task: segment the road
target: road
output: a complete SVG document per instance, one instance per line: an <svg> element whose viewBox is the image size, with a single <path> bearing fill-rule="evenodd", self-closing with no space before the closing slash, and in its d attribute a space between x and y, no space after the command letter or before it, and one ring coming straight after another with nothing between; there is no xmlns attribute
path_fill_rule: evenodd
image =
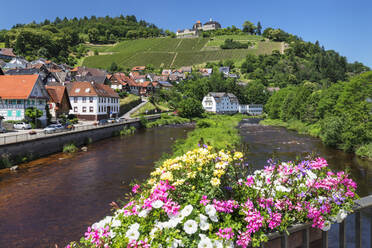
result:
<svg viewBox="0 0 372 248"><path fill-rule="evenodd" d="M143 102L135 107L133 108L122 116L119 118L129 119L127 120L132 119L130 115L135 112L140 108L145 105L148 101L147 99L143 98L142 97Z"/></svg>

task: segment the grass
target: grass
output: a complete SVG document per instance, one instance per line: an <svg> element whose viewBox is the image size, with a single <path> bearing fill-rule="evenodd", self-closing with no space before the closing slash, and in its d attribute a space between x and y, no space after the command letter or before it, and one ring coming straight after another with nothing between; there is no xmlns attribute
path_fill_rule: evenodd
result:
<svg viewBox="0 0 372 248"><path fill-rule="evenodd" d="M189 132L187 138L183 140L178 140L173 147L173 154L176 156L181 155L185 153L190 150L198 147L199 142L210 145L217 149L232 149L237 147L241 142L241 138L236 127L237 127L239 123L245 116L239 114L231 116L227 115L207 115L207 117L197 121L197 126L195 130ZM210 125L202 125L198 124L198 123L202 122L208 122Z"/></svg>
<svg viewBox="0 0 372 248"><path fill-rule="evenodd" d="M287 129L296 131L301 134L306 134L310 135L314 137L320 137L320 131L321 128L319 123L311 124L312 125L306 124L298 120L293 119L286 122L283 121L278 119L266 119L261 121L260 122L261 125L272 126L279 126L287 128Z"/></svg>
<svg viewBox="0 0 372 248"><path fill-rule="evenodd" d="M177 68L184 66L199 64L211 61L217 61L230 59L234 61L240 61L250 54L258 55L261 54L269 54L274 50L280 50L280 42L261 42L262 37L249 35L232 35L230 36L221 36L213 37L213 41L208 38L178 39L170 38L156 38L132 40L127 40L119 43L114 46L98 46L86 45L89 49L101 52L110 52L114 54L85 57L83 64L84 66L100 68L108 68L114 61L119 67L126 68L130 68L137 65L144 65L151 64L156 68ZM256 44L255 48L243 49L238 49L224 50L220 49L218 44L222 44L226 38L232 38L241 41L254 41Z"/></svg>
<svg viewBox="0 0 372 248"><path fill-rule="evenodd" d="M366 144L361 146L356 150L356 154L361 157L364 158L369 158L367 159L372 160L372 143L368 143L370 144Z"/></svg>
<svg viewBox="0 0 372 248"><path fill-rule="evenodd" d="M128 95L128 96L122 99L120 99L120 110L119 115L123 115L124 114L130 110L134 107L141 103L141 98L138 96L131 94Z"/></svg>
<svg viewBox="0 0 372 248"><path fill-rule="evenodd" d="M163 113L162 115L161 113L161 118L156 120L156 121L146 123L145 126L147 128L152 128L166 125L181 124L188 123L189 121L189 119L184 118L170 114Z"/></svg>
<svg viewBox="0 0 372 248"><path fill-rule="evenodd" d="M4 42L0 42L0 48L5 48L5 43Z"/></svg>
<svg viewBox="0 0 372 248"><path fill-rule="evenodd" d="M154 114L156 109L158 112L159 110L162 112L169 111L169 107L168 107L167 103L156 103L155 105L152 103L148 102L145 104L131 115L133 117L137 117L143 115L150 114Z"/></svg>
<svg viewBox="0 0 372 248"><path fill-rule="evenodd" d="M136 130L136 128L132 126L130 127L125 126L121 131L120 129L120 136L128 136L134 134Z"/></svg>

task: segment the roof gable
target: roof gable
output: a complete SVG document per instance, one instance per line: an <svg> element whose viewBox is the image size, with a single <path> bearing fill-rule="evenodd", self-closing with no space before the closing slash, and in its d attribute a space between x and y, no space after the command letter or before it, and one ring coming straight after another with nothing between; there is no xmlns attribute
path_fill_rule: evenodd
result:
<svg viewBox="0 0 372 248"><path fill-rule="evenodd" d="M4 75L0 76L0 96L4 99L28 99L32 94L34 88L36 84L39 80L38 81L39 76L37 75ZM45 96L42 92L42 90L40 90L40 94L37 94L42 97Z"/></svg>

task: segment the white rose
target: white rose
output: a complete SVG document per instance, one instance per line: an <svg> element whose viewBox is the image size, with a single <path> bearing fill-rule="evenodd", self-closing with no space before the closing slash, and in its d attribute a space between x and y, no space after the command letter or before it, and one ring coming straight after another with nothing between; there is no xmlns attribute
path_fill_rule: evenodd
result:
<svg viewBox="0 0 372 248"><path fill-rule="evenodd" d="M152 207L157 209L162 207L164 203L162 202L164 201L158 200L157 200L153 202L152 203L151 205Z"/></svg>
<svg viewBox="0 0 372 248"><path fill-rule="evenodd" d="M192 220L189 220L184 223L184 227L183 228L186 233L190 235L195 233L197 231L198 225L196 221Z"/></svg>

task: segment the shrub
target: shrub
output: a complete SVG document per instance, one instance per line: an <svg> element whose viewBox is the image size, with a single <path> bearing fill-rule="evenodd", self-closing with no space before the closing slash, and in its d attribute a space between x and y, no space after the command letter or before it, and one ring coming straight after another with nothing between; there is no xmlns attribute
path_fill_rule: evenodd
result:
<svg viewBox="0 0 372 248"><path fill-rule="evenodd" d="M136 130L136 128L132 126L128 128L126 125L120 132L120 136L126 136L134 134Z"/></svg>
<svg viewBox="0 0 372 248"><path fill-rule="evenodd" d="M63 147L63 152L66 153L74 153L78 151L78 148L74 145L76 144L70 143L72 144L65 144Z"/></svg>
<svg viewBox="0 0 372 248"><path fill-rule="evenodd" d="M361 157L366 158L372 159L372 143L368 143L370 144L366 144L361 146L356 150L356 154Z"/></svg>

